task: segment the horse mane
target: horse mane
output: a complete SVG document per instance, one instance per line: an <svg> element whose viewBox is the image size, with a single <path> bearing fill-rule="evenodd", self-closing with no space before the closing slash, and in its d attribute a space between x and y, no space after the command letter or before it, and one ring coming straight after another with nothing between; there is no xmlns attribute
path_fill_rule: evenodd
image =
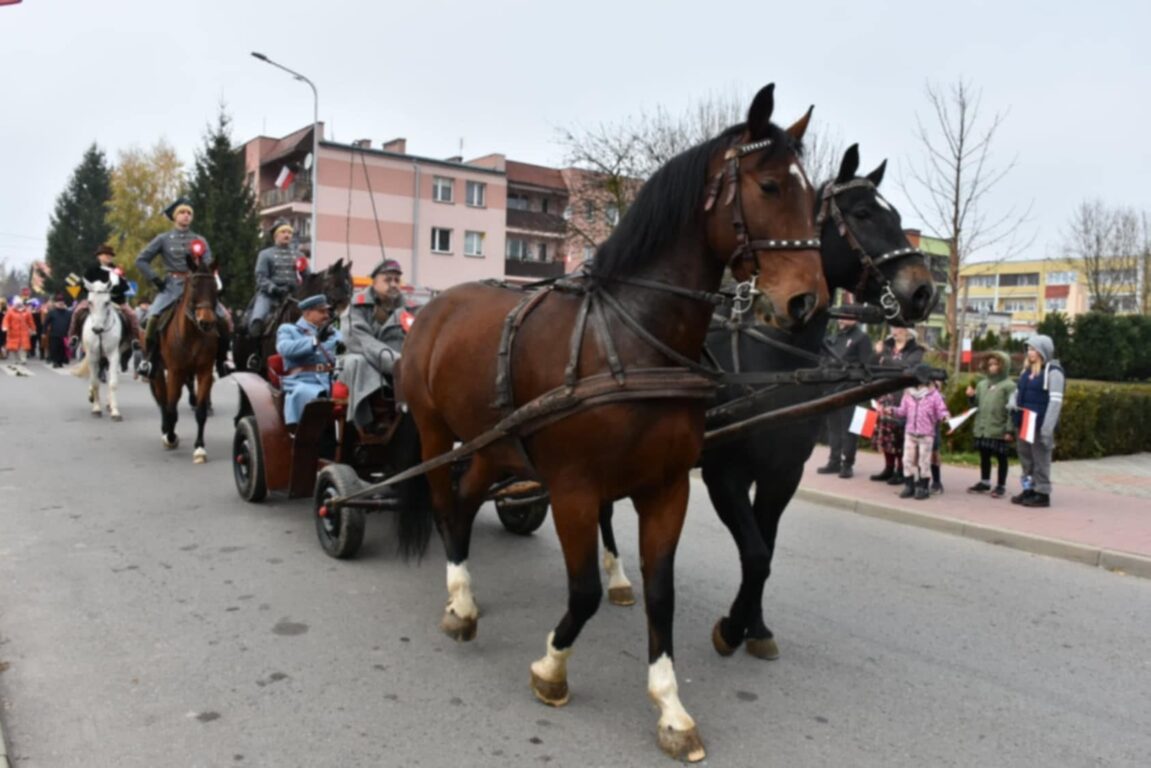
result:
<svg viewBox="0 0 1151 768"><path fill-rule="evenodd" d="M733 137L739 136L747 127L742 123L730 127L718 135L675 156L655 172L643 185L620 222L605 242L600 245L588 271L594 277L606 278L634 272L682 237L687 228L698 225L702 216L710 163L715 152L726 150ZM802 143L796 141L784 130L772 123L766 136L773 141L767 157L786 151L802 155Z"/></svg>

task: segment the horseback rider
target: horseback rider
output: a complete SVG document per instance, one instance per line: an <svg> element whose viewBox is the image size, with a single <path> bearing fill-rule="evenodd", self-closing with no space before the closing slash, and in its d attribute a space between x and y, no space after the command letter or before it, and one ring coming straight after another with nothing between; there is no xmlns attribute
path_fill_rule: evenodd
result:
<svg viewBox="0 0 1151 768"><path fill-rule="evenodd" d="M331 376L334 366L336 346L341 340L340 332L333 326L328 302L324 295L318 294L299 301L302 316L297 322L280 324L277 333L276 350L282 357L286 371L281 380L284 397L283 407L285 424L290 427L298 423L305 404L322 396L330 396Z"/></svg>
<svg viewBox="0 0 1151 768"><path fill-rule="evenodd" d="M122 270L115 262L115 250L109 245L101 245L96 252L97 263L89 267L82 276L87 283L101 282L111 285L111 302L115 304L123 319L128 331L126 337L134 347L138 344L139 324L135 314L127 304L127 283ZM89 311L89 304L86 298L77 304L72 316L68 331L69 342L74 352L79 346L79 335Z"/></svg>
<svg viewBox="0 0 1151 768"><path fill-rule="evenodd" d="M253 303L249 325L249 335L258 338L263 335L266 319L276 305L292 293L296 287L310 272L307 260L293 242L294 230L289 222L280 218L273 226L273 246L259 251L255 267L255 275L257 292Z"/></svg>
<svg viewBox="0 0 1151 768"><path fill-rule="evenodd" d="M344 356L340 378L349 388L350 411L354 422L363 429L374 422L370 405L371 396L386 385L390 385L396 365L400 358L406 331L404 327L404 295L402 289L402 268L398 261L389 258L383 260L371 273L372 285L356 294L349 309L350 324L347 345L348 354Z"/></svg>
<svg viewBox="0 0 1151 768"><path fill-rule="evenodd" d="M164 210L164 214L175 224L173 229L154 238L141 252L136 260L136 265L143 277L155 285L159 292L154 299L148 313L143 358L137 371L140 376L150 376L155 367L159 346L157 337L159 330L158 316L168 308L181 300L187 270L187 259L192 242L198 239L205 244L204 263L210 266L213 262L211 251L205 238L191 231L190 227L194 214L191 202L187 197L180 197ZM230 324L227 313L222 304L217 301L216 309L218 337L216 368L220 377L226 376L231 372L226 362L230 341ZM161 255L167 277L159 277L152 268L150 263Z"/></svg>

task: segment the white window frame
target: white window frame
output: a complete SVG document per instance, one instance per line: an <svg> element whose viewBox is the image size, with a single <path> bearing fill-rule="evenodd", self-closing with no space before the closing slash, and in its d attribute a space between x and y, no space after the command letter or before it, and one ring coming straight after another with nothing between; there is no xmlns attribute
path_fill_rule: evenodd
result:
<svg viewBox="0 0 1151 768"><path fill-rule="evenodd" d="M476 231L469 231L465 230L464 251L465 256L476 258L484 258L483 244L486 236L484 232ZM478 250L473 250L472 246L478 239Z"/></svg>
<svg viewBox="0 0 1151 768"><path fill-rule="evenodd" d="M1045 312L1066 312L1068 301L1067 297L1053 297L1045 299Z"/></svg>
<svg viewBox="0 0 1151 768"><path fill-rule="evenodd" d="M443 203L450 204L454 203L454 177L434 176L433 181L433 201ZM446 197L442 195L446 189Z"/></svg>
<svg viewBox="0 0 1151 768"><path fill-rule="evenodd" d="M431 252L439 254L451 254L451 246L452 228L432 227L431 232ZM440 242L439 241L441 237L446 240L446 248L440 248Z"/></svg>
<svg viewBox="0 0 1151 768"><path fill-rule="evenodd" d="M527 242L521 238L508 238L506 241L505 254L505 258L509 260L523 261L527 260L528 248Z"/></svg>
<svg viewBox="0 0 1151 768"><path fill-rule="evenodd" d="M483 208L486 207L486 183L477 181L466 180L466 204L471 207Z"/></svg>
<svg viewBox="0 0 1151 768"><path fill-rule="evenodd" d="M1077 271L1071 270L1067 271L1057 271L1049 272L1045 284L1054 286L1071 285L1077 284L1078 280Z"/></svg>

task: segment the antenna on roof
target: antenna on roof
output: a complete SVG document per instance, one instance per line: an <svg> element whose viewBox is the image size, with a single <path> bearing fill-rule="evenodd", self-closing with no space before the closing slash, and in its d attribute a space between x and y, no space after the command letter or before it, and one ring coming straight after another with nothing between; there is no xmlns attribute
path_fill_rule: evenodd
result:
<svg viewBox="0 0 1151 768"><path fill-rule="evenodd" d="M464 153L464 139L462 136L459 140L459 150L458 154L462 157Z"/></svg>

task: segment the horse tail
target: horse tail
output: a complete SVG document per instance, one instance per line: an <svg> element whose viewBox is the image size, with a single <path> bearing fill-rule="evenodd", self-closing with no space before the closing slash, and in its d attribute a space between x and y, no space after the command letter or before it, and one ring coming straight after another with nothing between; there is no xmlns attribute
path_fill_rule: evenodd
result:
<svg viewBox="0 0 1151 768"><path fill-rule="evenodd" d="M90 374L89 360L89 356L85 355L79 363L71 369L71 374L79 378L89 378Z"/></svg>
<svg viewBox="0 0 1151 768"><path fill-rule="evenodd" d="M397 550L404 560L421 559L426 551L434 525L430 483L425 473L398 484L397 489L402 500L397 522ZM404 469L417 465L422 459L419 433L411 413L407 412L400 416L401 421L393 438L393 445L398 446L395 457L397 466Z"/></svg>

